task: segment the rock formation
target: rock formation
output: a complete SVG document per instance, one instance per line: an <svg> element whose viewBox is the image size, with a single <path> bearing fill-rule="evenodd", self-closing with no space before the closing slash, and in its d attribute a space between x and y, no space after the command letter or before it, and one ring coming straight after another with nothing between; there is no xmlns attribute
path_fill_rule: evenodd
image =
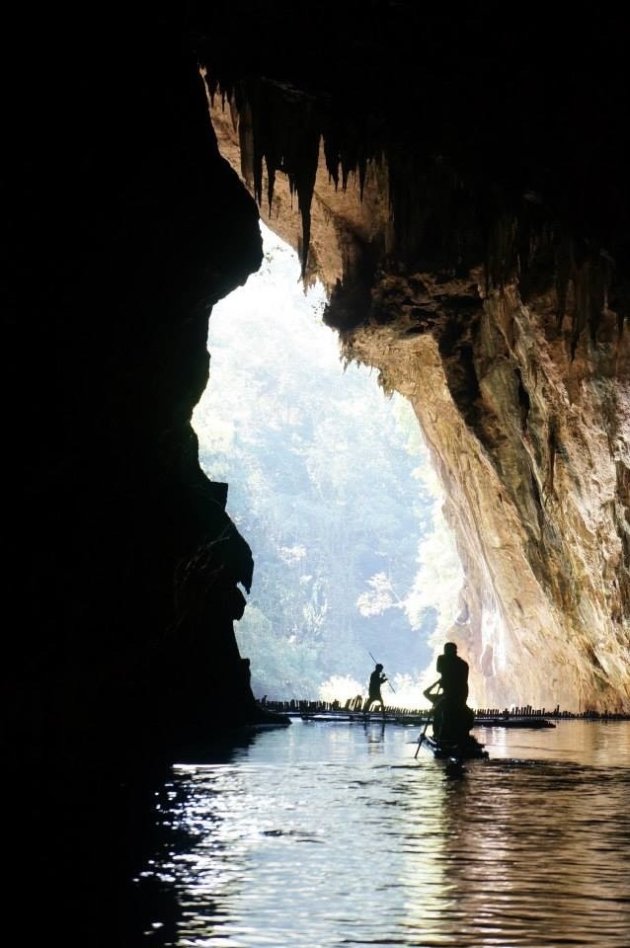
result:
<svg viewBox="0 0 630 948"><path fill-rule="evenodd" d="M335 120L339 89L328 86L325 96L293 83L295 71L222 83L210 53L206 63L211 117L221 150L257 199L263 219L302 253L306 281L318 275L331 294L326 320L340 331L346 356L379 368L382 387L405 394L413 405L447 492L447 518L455 530L466 577L462 598L468 622L451 630L471 659L474 698L479 705L503 707L516 699L537 706L627 710L630 706L630 496L628 492L630 416L630 343L624 239L614 213L590 214L598 199L606 203L605 185L577 176L564 193L526 189L527 177L482 177L470 163L429 151L382 115L377 143Z"/></svg>
<svg viewBox="0 0 630 948"><path fill-rule="evenodd" d="M258 717L232 632L253 570L251 552L225 514L225 485L211 485L200 472L190 414L208 378L206 335L209 308L260 264L256 205L216 149L199 69L250 126L247 178L264 208L263 182L286 174L299 220L306 277L321 271L332 291L329 318L342 334L349 355L378 365L385 384L411 397L442 473L467 572L465 646L485 672L476 682L489 701L510 691L516 662L532 698L628 708L628 290L627 61L622 14L600 12L596 21L574 10L570 32L528 6L516 31L502 4L467 5L464 12L406 0L230 0L200 3L142 3L83 11L27 7L27 21L12 10L6 133L13 154L4 192L12 268L5 305L5 615L3 681L6 784L13 794L5 810L19 833L11 877L34 898L23 880L36 877L41 920L67 944L139 944L128 936L130 881L146 851L153 787L187 743ZM320 189L326 233L310 211L321 152L333 182ZM363 190L363 204L343 191L344 181Z"/></svg>

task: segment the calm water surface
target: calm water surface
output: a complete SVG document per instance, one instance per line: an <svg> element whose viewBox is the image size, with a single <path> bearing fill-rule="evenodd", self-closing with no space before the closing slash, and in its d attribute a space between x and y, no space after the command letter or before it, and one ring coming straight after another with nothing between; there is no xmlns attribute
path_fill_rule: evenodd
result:
<svg viewBox="0 0 630 948"><path fill-rule="evenodd" d="M172 845L143 874L177 894L177 933L161 945L198 946L326 948L330 946L451 946L455 948L573 946L628 948L630 940L630 722L560 722L554 730L474 729L490 753L490 760L466 764L464 772L451 772L423 749L415 759L417 727L297 722L287 729L262 731L224 762L178 764L160 799L159 818L172 833ZM158 918L147 934L147 946L161 934Z"/></svg>

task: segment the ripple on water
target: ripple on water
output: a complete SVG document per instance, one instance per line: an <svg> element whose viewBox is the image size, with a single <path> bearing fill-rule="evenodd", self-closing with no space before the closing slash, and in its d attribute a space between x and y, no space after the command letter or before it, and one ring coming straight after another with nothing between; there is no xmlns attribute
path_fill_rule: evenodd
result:
<svg viewBox="0 0 630 948"><path fill-rule="evenodd" d="M526 948L567 945L625 948L630 944L630 827L627 802L630 797L630 724L618 730L616 742L587 730L606 725L573 721L583 729L559 729L536 735L530 759L525 752L528 738L514 734L516 755L510 757L510 733L503 734L489 761L471 763L455 778L425 752L414 759L415 745L404 728L385 729L377 758L362 727L335 728L294 726L281 734L266 732L231 763L180 767L164 790L160 813L166 830L171 827L173 843L167 856L146 870L176 890L181 913L175 945L320 948L345 945L379 945ZM601 747L609 745L609 763Z"/></svg>

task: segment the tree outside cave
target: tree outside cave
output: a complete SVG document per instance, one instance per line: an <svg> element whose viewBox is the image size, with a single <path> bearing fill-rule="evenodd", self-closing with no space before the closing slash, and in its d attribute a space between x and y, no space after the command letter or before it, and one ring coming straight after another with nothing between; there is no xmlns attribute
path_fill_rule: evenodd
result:
<svg viewBox="0 0 630 948"><path fill-rule="evenodd" d="M300 278L300 264L294 251L262 224L264 257L261 269L213 309L209 324L210 382L193 416L203 470L210 479L229 483L227 511L251 547L255 562L254 581L243 618L235 627L241 654L251 659L253 694L270 699L308 698L343 701L365 691L375 656L390 677L392 705L418 707L426 678L432 674L433 639L454 620L463 575L453 540L441 513L443 499L413 409L401 395L386 396L369 368L342 362L337 334L321 321L327 298L321 283L305 290Z"/></svg>

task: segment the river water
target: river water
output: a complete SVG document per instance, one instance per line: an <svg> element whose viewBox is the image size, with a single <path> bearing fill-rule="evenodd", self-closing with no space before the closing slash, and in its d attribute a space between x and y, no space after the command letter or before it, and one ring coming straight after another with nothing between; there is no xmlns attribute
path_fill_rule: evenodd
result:
<svg viewBox="0 0 630 948"><path fill-rule="evenodd" d="M176 919L168 934L157 909L146 934L146 945L322 948L348 946L451 946L455 948L573 946L627 948L630 944L630 722L571 721L559 721L555 729L474 729L491 756L454 772L423 748L415 758L419 729L391 725L295 722L289 728L260 731L230 753L178 764L158 797L157 817L166 835L163 848L138 880L139 887L150 879L177 900Z"/></svg>

